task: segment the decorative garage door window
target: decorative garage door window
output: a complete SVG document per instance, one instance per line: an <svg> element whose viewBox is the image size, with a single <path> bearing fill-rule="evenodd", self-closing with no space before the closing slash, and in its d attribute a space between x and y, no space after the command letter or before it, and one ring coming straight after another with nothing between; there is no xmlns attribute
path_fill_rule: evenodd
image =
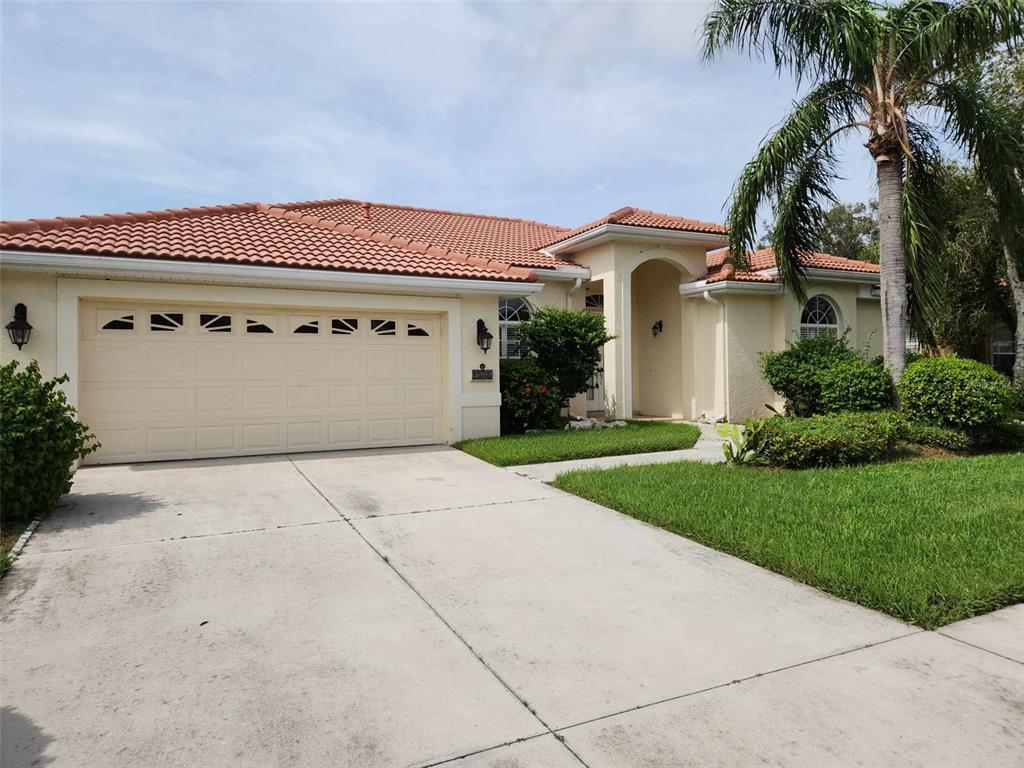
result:
<svg viewBox="0 0 1024 768"><path fill-rule="evenodd" d="M818 295L810 298L804 307L800 322L800 335L801 339L810 338L816 338L827 333L835 335L838 329L838 322L836 310L824 296Z"/></svg>
<svg viewBox="0 0 1024 768"><path fill-rule="evenodd" d="M230 333L232 329L232 315L216 313L199 313L199 326L202 331L212 333Z"/></svg>
<svg viewBox="0 0 1024 768"><path fill-rule="evenodd" d="M249 315L246 319L246 332L250 334L273 334L275 317L270 315Z"/></svg>
<svg viewBox="0 0 1024 768"><path fill-rule="evenodd" d="M133 331L135 327L134 322L134 313L117 310L98 310L97 315L98 324L101 330L108 331Z"/></svg>
<svg viewBox="0 0 1024 768"><path fill-rule="evenodd" d="M407 325L407 335L410 337L428 337L432 334L421 324L410 322Z"/></svg>
<svg viewBox="0 0 1024 768"><path fill-rule="evenodd" d="M397 331L397 325L395 320L391 320L371 319L370 324L371 332L378 336L395 336Z"/></svg>
<svg viewBox="0 0 1024 768"><path fill-rule="evenodd" d="M331 332L335 335L352 335L358 333L359 323L358 318L333 318L331 321Z"/></svg>
<svg viewBox="0 0 1024 768"><path fill-rule="evenodd" d="M295 334L319 334L319 318L305 317L293 317L289 320Z"/></svg>
<svg viewBox="0 0 1024 768"><path fill-rule="evenodd" d="M184 330L184 313L150 313L150 330L157 332L176 332Z"/></svg>
<svg viewBox="0 0 1024 768"><path fill-rule="evenodd" d="M530 319L531 315L530 307L523 298L502 298L499 302L499 357L518 359L522 354L519 339L519 326Z"/></svg>

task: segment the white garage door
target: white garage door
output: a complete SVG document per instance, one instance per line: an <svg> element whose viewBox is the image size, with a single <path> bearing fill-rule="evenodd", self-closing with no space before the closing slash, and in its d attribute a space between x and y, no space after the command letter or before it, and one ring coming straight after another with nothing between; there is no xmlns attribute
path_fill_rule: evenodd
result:
<svg viewBox="0 0 1024 768"><path fill-rule="evenodd" d="M79 385L81 417L104 445L86 463L125 462L438 443L444 440L443 355L441 317L391 312L301 310L204 306L82 303L80 324Z"/></svg>

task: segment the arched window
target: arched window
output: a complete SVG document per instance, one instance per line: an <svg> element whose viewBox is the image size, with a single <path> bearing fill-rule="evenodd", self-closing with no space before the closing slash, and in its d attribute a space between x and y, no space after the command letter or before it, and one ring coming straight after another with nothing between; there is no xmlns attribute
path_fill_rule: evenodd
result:
<svg viewBox="0 0 1024 768"><path fill-rule="evenodd" d="M826 333L836 335L838 330L838 319L836 311L832 304L824 297L819 294L810 298L803 308L800 321L800 338L816 338Z"/></svg>
<svg viewBox="0 0 1024 768"><path fill-rule="evenodd" d="M512 358L517 359L521 357L521 352L518 334L521 323L530 319L531 315L530 307L523 298L500 298L499 303L499 357L504 358Z"/></svg>

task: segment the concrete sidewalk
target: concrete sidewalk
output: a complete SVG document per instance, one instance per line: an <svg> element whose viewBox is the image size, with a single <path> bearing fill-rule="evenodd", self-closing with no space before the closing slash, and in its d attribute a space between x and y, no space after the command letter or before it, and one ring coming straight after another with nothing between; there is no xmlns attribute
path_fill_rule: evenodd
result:
<svg viewBox="0 0 1024 768"><path fill-rule="evenodd" d="M80 470L67 505L48 519L2 583L0 764L15 766L354 766L565 767L807 765L1014 766L1024 763L1020 729L1024 695L1020 606L928 633L453 450L433 448L92 468Z"/></svg>
<svg viewBox="0 0 1024 768"><path fill-rule="evenodd" d="M549 484L560 474L570 471L582 469L600 469L621 466L632 466L648 464L670 463L680 461L693 461L705 463L724 463L724 456L722 446L725 441L717 432L715 425L705 424L697 424L702 434L693 448L682 450L600 457L576 460L512 466L504 468L518 475Z"/></svg>

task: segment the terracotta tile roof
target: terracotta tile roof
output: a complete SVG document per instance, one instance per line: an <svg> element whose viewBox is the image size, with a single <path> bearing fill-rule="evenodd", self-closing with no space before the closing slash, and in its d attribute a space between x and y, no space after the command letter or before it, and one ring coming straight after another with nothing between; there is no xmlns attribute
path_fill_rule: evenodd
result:
<svg viewBox="0 0 1024 768"><path fill-rule="evenodd" d="M336 199L284 204L280 206L288 210L299 211L344 224L381 230L397 235L427 242L462 252L521 266L544 268L555 268L568 265L566 261L538 252L539 248L566 232L565 228L528 220L377 203L346 199Z"/></svg>
<svg viewBox="0 0 1024 768"><path fill-rule="evenodd" d="M296 210L253 203L200 208L0 223L0 248L6 249L211 262L217 262L449 278L530 281L536 278L530 270L480 255L463 253L446 246L386 232L365 222L361 225L344 223Z"/></svg>
<svg viewBox="0 0 1024 768"><path fill-rule="evenodd" d="M728 249L723 248L707 252L708 274L703 279L709 283L727 280L754 282L776 282L775 278L769 275L762 274L764 270L773 269L776 265L774 251L770 248L755 250L748 255L749 270L736 270L734 265L726 263ZM880 273L880 265L812 251L801 258L801 262L805 268L836 270L869 273Z"/></svg>
<svg viewBox="0 0 1024 768"><path fill-rule="evenodd" d="M709 234L728 234L728 228L723 225L639 209L630 206L626 206L594 221L572 230L564 231L543 245L550 246L606 224L613 224Z"/></svg>

